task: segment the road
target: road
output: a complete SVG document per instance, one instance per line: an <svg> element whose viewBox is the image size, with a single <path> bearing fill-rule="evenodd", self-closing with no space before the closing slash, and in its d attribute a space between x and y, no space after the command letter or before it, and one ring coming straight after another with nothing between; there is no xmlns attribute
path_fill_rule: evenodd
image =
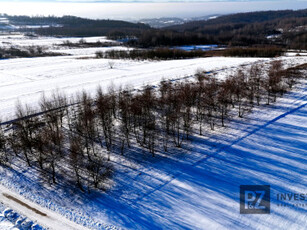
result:
<svg viewBox="0 0 307 230"><path fill-rule="evenodd" d="M41 226L48 229L60 230L84 230L88 229L71 221L67 219L63 216L46 208L42 207L37 204L30 201L26 199L20 195L1 185L0 186L0 201L7 207L12 209L16 212L30 219L31 220L37 222Z"/></svg>

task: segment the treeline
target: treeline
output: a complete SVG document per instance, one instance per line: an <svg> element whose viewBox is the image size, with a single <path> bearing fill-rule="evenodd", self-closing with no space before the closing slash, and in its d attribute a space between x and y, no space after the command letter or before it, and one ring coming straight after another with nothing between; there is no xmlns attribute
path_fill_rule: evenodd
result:
<svg viewBox="0 0 307 230"><path fill-rule="evenodd" d="M141 49L125 50L112 50L104 52L99 52L101 51L96 52L96 57L98 58L119 59L123 59L144 60L160 60L179 59L192 58L201 57L205 57L207 53L201 50L186 51L178 49L160 48L156 48L158 49L145 49L139 50Z"/></svg>
<svg viewBox="0 0 307 230"><path fill-rule="evenodd" d="M6 15L5 17L9 19L12 24L17 25L50 25L50 27L44 28L37 28L33 29L27 28L22 28L18 30L29 32L34 32L40 35L55 36L78 36L82 37L93 36L97 36L114 35L119 36L136 35L140 35L144 31L150 29L150 26L140 23L133 23L124 21L116 20L96 20L88 19L72 16L54 17L56 16L42 17L14 16L10 16Z"/></svg>
<svg viewBox="0 0 307 230"><path fill-rule="evenodd" d="M221 50L209 51L207 53L208 56L221 56L240 57L269 57L271 58L281 56L284 52L285 51L281 48L272 46L268 46L264 47L246 47L242 48L238 47L233 48L229 48Z"/></svg>
<svg viewBox="0 0 307 230"><path fill-rule="evenodd" d="M0 59L10 58L27 57L38 57L55 56L59 56L63 54L51 52L47 52L43 47L39 46L29 46L27 47L21 47L23 48L17 47L10 47L8 48L0 47Z"/></svg>
<svg viewBox="0 0 307 230"><path fill-rule="evenodd" d="M108 47L116 45L118 45L121 43L111 42L102 42L98 40L99 41L93 42L87 42L86 39L81 38L78 42L72 42L69 40L67 40L60 44L57 45L59 46L73 48L89 48L104 47Z"/></svg>
<svg viewBox="0 0 307 230"><path fill-rule="evenodd" d="M123 38L131 36L140 36L145 31L150 30L150 28L142 28L142 25L140 25L140 28L132 26L127 25L127 27L121 26L113 26L115 27L107 26L108 27L101 26L81 25L77 27L66 26L60 27L39 28L35 29L25 29L21 31L28 32L33 32L43 36L63 36L70 37L68 36L77 37L83 37L104 36L108 36L111 38Z"/></svg>
<svg viewBox="0 0 307 230"><path fill-rule="evenodd" d="M142 90L137 92L127 89L116 91L111 87L104 93L99 87L94 96L84 92L78 94L74 99L68 100L64 94L56 93L49 99L43 96L40 102L40 110L42 114L38 116L30 116L34 113L29 106L18 105L16 111L17 119L8 130L4 131L1 126L0 139L0 161L2 165L19 164L21 159L30 167L37 167L43 178L47 178L52 183L57 183L65 179L77 185L81 190L90 192L94 188L103 188L112 174L112 167L110 160L112 154L119 156L129 154L132 148L142 149L139 154L149 153L154 157L158 151L167 153L174 148L179 148L196 133L202 135L210 129L214 130L217 125L223 126L235 114L241 118L255 106L265 103L269 104L276 101L277 97L282 95L296 83L298 77L301 77L300 68L283 69L282 61L274 61L268 69L260 64L256 64L245 70L240 69L232 75L221 81L200 71L196 75L195 80L182 82L162 81L157 88L147 86ZM306 65L301 68L306 69Z"/></svg>
<svg viewBox="0 0 307 230"><path fill-rule="evenodd" d="M303 9L301 10L280 10L262 11L250 12L230 14L226 15L222 15L214 19L208 20L192 21L184 24L172 26L168 27L175 30L183 32L185 30L190 30L193 28L199 31L203 28L204 30L206 25L220 25L229 23L234 24L240 24L244 25L254 23L261 23L274 21L278 20L280 21L298 18L302 18L306 17L307 9ZM292 23L287 24L288 28L290 28L294 25ZM215 30L212 30L212 33L215 33Z"/></svg>
<svg viewBox="0 0 307 230"><path fill-rule="evenodd" d="M119 50L112 50L104 52L100 51L96 51L96 58L117 59L147 60L169 60L190 58L205 57L219 56L240 57L276 57L280 56L284 53L283 49L276 47L263 47L245 48L241 48L229 48L225 49L208 51L204 51L200 49L196 50L188 51L177 49L164 48L148 49Z"/></svg>

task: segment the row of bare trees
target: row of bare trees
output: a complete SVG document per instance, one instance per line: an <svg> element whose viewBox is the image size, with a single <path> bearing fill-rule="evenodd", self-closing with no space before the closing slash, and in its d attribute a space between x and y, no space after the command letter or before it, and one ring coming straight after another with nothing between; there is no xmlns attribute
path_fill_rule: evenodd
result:
<svg viewBox="0 0 307 230"><path fill-rule="evenodd" d="M183 82L162 81L158 88L147 86L142 90L137 92L127 89L121 89L117 91L110 87L106 93L99 87L94 96L86 92L79 93L76 97L69 99L64 95L56 91L49 99L43 95L40 104L41 115L33 117L34 111L28 106L18 105L16 110L17 120L5 130L1 126L0 135L0 160L2 164L8 165L18 159L24 162L30 167L36 167L40 173L52 183L58 183L64 178L74 183L83 191L102 187L112 173L112 166L110 162L112 154L123 155L129 153L129 149L136 146L155 156L157 151L169 152L171 146L179 148L196 132L202 136L207 129L214 130L217 125L225 126L226 121L236 114L241 117L255 106L259 105L263 102L269 104L276 101L277 95L282 95L295 84L298 75L293 68L286 71L280 61L275 61L267 68L259 64L252 65L249 69L240 69L222 81L217 79L214 75L208 75L201 71L197 72L195 80Z"/></svg>

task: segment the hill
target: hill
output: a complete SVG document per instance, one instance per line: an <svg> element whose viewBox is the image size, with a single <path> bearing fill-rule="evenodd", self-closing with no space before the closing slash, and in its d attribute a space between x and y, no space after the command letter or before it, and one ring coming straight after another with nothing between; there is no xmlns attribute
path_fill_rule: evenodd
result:
<svg viewBox="0 0 307 230"><path fill-rule="evenodd" d="M221 16L214 19L188 22L180 25L172 26L159 30L143 33L139 40L139 45L144 46L184 45L211 44L234 46L267 45L278 45L283 47L287 47L299 49L306 49L307 40L307 9L295 11L290 10L282 11L270 11L243 13Z"/></svg>
<svg viewBox="0 0 307 230"><path fill-rule="evenodd" d="M56 16L42 17L14 16L0 15L6 24L2 29L16 30L26 32L34 32L40 35L55 36L107 36L110 38L124 38L128 36L132 36L139 39L130 40L130 46L143 47L175 46L186 45L204 45L213 44L227 46L277 46L285 48L302 49L307 49L307 9L294 11L290 10L241 13L210 18L210 19L192 21L177 25L161 28L153 28L148 25L141 23L135 23L117 20L93 20L72 16L54 17Z"/></svg>
<svg viewBox="0 0 307 230"><path fill-rule="evenodd" d="M16 16L2 15L1 17L6 18L15 30L30 32L34 32L41 35L45 35L54 36L58 35L63 36L91 36L114 35L118 36L127 35L138 35L144 30L150 29L150 26L140 23L133 23L124 21L116 20L96 20L88 19L72 16L54 17L56 16L42 17Z"/></svg>
<svg viewBox="0 0 307 230"><path fill-rule="evenodd" d="M188 30L192 31L196 30L198 31L206 29L205 27L210 25L229 24L233 24L244 25L254 23L260 23L272 21L278 19L278 20L292 18L298 18L307 17L307 9L302 10L294 11L293 10L273 11L263 11L255 12L239 13L235 14L225 15L209 20L203 20L188 22L181 25L177 25L168 27L168 29L172 29L178 31L184 31Z"/></svg>

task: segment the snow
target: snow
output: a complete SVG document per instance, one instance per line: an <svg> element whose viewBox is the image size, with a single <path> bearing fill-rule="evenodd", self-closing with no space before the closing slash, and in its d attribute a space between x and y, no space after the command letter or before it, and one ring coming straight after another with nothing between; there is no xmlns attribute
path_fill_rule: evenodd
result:
<svg viewBox="0 0 307 230"><path fill-rule="evenodd" d="M213 16L209 17L209 19L215 19L219 17L217 16Z"/></svg>
<svg viewBox="0 0 307 230"><path fill-rule="evenodd" d="M287 95L276 104L271 107L263 106L243 120L239 119L229 124L224 134L219 130L204 137L195 136L193 146L183 162L179 159L159 159L154 161L153 166L138 168L142 175L123 178L117 189L112 195L98 199L102 206L112 210L108 214L110 222L128 229L158 229L162 227L166 229L307 229L306 207L295 207L285 208L277 207L276 193L306 193L306 167L307 109L307 82L304 80L302 87L298 88L296 92ZM245 184L270 184L272 189L271 215L239 215L239 186ZM155 171L161 176L156 177Z"/></svg>
<svg viewBox="0 0 307 230"><path fill-rule="evenodd" d="M53 91L57 89L70 95L82 90L94 92L99 84L105 89L111 84L118 86L130 85L134 87L140 87L146 84L156 84L163 79L175 79L193 75L197 69L203 69L211 71L233 67L237 67L243 64L253 63L260 60L268 61L268 59L250 58L228 58L222 57L202 58L181 60L159 61L152 62L148 61L112 60L115 64L113 69L110 69L108 59L82 59L83 56L75 56L46 57L38 58L28 58L4 60L0 60L0 107L1 105L0 117L5 121L14 115L15 105L18 100L23 103L27 103L36 106L43 92L49 95ZM295 60L304 61L303 57Z"/></svg>
<svg viewBox="0 0 307 230"><path fill-rule="evenodd" d="M5 218L3 214L0 214L0 230L9 230L7 229L13 230L17 230L16 228L14 229L14 224L7 219ZM0 205L0 212L2 213L5 209L5 208L1 203Z"/></svg>
<svg viewBox="0 0 307 230"><path fill-rule="evenodd" d="M38 183L33 183L33 171L25 169L22 174L6 170L0 171L2 183L12 191L17 191L14 195L25 201L19 194L24 197L80 223L84 224L93 229L113 228L118 227L126 229L240 229L307 229L306 215L306 207L277 207L276 193L306 193L307 179L306 175L307 101L307 81L303 80L293 92L287 94L275 104L270 106L263 105L243 119L237 117L224 128L218 127L216 131L209 131L203 136L194 135L192 143L188 143L184 148L187 152L158 155L154 158L147 156L137 160L133 154L121 160L113 155L111 159L117 168L114 178L114 187L106 193L95 193L88 196L65 193L60 189L55 188L49 190ZM239 215L239 186L244 184L271 184L271 215Z"/></svg>
<svg viewBox="0 0 307 230"><path fill-rule="evenodd" d="M307 105L307 80L302 81L292 93L288 93L275 104L270 106L263 105L243 119L237 117L224 128L219 127L214 131L209 131L203 136L193 135L193 142L185 144L182 150L175 150L167 154L160 153L156 157L144 156L140 157L140 149L135 149L125 157L111 156L111 162L115 165L114 186L107 192L95 192L88 194L63 189L62 185L45 185L32 168L22 168L16 169L0 168L0 199L4 206L14 209L18 214L26 216L31 220L51 229L120 229L258 229L307 229L306 212L307 207L277 207L276 193L306 193L307 179L306 173ZM18 99L35 107L42 93L50 94L53 90L58 89L68 94L73 94L83 89L93 93L99 84L105 89L111 84L118 86L130 85L135 88L141 87L146 84L156 84L163 79L182 79L192 76L198 68L211 72L217 70L217 78L224 78L241 66L257 62L267 63L273 59L261 58L231 58L219 57L164 61L147 61L113 60L114 68L110 69L107 59L90 59L95 49L89 48L82 50L78 49L65 51L73 56L11 59L7 60L0 60L0 113L2 120L11 119L14 113L15 104ZM271 215L239 215L239 186L244 184L270 184L272 190ZM307 56L290 56L281 58L288 67L307 62ZM47 215L43 217L8 198L4 194L12 196ZM13 229L14 225L0 214L0 229ZM51 46L59 40L56 38L37 41ZM21 37L21 44L31 44L30 40L25 43ZM0 204L0 212L5 209ZM92 38L95 43L98 38Z"/></svg>
<svg viewBox="0 0 307 230"><path fill-rule="evenodd" d="M14 224L7 220L3 219L2 215L1 217L0 215L0 230L19 230L16 228L14 228Z"/></svg>
<svg viewBox="0 0 307 230"><path fill-rule="evenodd" d="M109 40L105 37L90 37L86 38L78 37L63 37L59 38L51 37L28 37L22 34L14 34L12 35L0 35L0 46L14 45L21 46L29 46L33 45L38 46L43 46L50 47L56 44L58 45L68 41L75 43L79 42L81 40L79 39L84 39L86 42L93 43L98 41L103 42L113 42L115 41Z"/></svg>
<svg viewBox="0 0 307 230"><path fill-rule="evenodd" d="M106 52L112 50L121 50L125 51L133 49L121 46L109 46L111 47L107 47L89 48L83 48L65 49L66 48L58 49L51 49L50 52L54 52L64 54L72 55L77 56L75 55L86 56L91 56L93 57L96 53L97 52Z"/></svg>
<svg viewBox="0 0 307 230"><path fill-rule="evenodd" d="M21 224L21 222L26 223L26 222L30 223L30 221L18 221L19 214L26 216L33 219L38 220L41 225L49 229L53 229L55 230L60 229L71 230L78 229L82 230L83 229L87 229L73 222L68 220L64 217L57 213L53 212L46 208L44 208L35 203L31 202L20 195L13 192L5 187L0 185L0 200L7 206L13 209L19 213L15 218L13 218L16 222ZM9 208L6 212L10 213L12 212ZM12 199L18 199L18 203L14 200ZM9 219L9 217L6 218ZM12 198L9 197L14 197ZM35 224L30 224L33 225Z"/></svg>
<svg viewBox="0 0 307 230"><path fill-rule="evenodd" d="M281 37L283 35L279 34L273 34L266 37L268 39L276 39Z"/></svg>
<svg viewBox="0 0 307 230"><path fill-rule="evenodd" d="M0 205L0 230L29 230L27 229L36 230L46 230L40 226L36 223L35 223L24 216L22 216L17 213L13 210L8 208L5 208L1 202ZM31 225L30 227L28 226Z"/></svg>
<svg viewBox="0 0 307 230"><path fill-rule="evenodd" d="M302 52L304 51L290 51L284 54L287 56L293 56L291 57L296 56L307 56L307 52L306 51Z"/></svg>

